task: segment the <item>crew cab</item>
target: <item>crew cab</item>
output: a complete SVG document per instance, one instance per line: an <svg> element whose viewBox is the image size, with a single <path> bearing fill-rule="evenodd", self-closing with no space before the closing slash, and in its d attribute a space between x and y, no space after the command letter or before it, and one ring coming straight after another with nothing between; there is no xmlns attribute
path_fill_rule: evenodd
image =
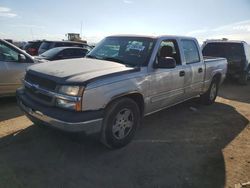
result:
<svg viewBox="0 0 250 188"><path fill-rule="evenodd" d="M223 58L212 58L204 60L198 43L195 38L172 36L161 36L157 37L141 36L110 36L101 41L86 57L82 59L67 60L57 61L35 65L28 68L24 81L24 86L17 91L17 97L19 105L26 114L35 124L48 125L62 130L74 132L83 130L86 134L99 133L101 141L107 146L111 148L119 148L124 146L130 142L143 117L195 97L200 96L204 104L211 104L215 101L219 87L226 75L227 69L227 61Z"/></svg>
<svg viewBox="0 0 250 188"><path fill-rule="evenodd" d="M230 77L237 78L239 83L243 85L246 85L248 80L250 77L250 48L248 44L246 42L242 41L236 41L225 39L221 39L223 40L208 40L204 42L202 51L204 56L217 57L223 57L227 59L228 63L228 76Z"/></svg>

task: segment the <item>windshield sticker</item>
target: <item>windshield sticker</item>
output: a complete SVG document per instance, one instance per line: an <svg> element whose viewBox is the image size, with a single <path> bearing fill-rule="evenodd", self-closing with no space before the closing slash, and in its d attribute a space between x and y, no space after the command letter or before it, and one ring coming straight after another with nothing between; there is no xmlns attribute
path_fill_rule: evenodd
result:
<svg viewBox="0 0 250 188"><path fill-rule="evenodd" d="M146 47L139 44L130 44L128 45L127 46L127 50L126 48L127 51L134 50L143 51L145 48Z"/></svg>

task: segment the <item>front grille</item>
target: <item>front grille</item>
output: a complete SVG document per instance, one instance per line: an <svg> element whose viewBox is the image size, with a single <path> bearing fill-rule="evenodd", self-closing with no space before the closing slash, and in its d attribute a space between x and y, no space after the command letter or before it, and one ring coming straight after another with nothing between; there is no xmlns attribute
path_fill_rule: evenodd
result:
<svg viewBox="0 0 250 188"><path fill-rule="evenodd" d="M45 101L49 103L51 103L53 99L52 97L48 96L33 90L34 89L31 89L27 87L25 87L25 91L27 94L32 96L32 98L34 98Z"/></svg>
<svg viewBox="0 0 250 188"><path fill-rule="evenodd" d="M25 80L30 83L34 84L39 85L39 87L53 91L55 91L56 87L56 82L53 81L46 78L43 78L36 75L32 74L28 72L27 73L25 77Z"/></svg>
<svg viewBox="0 0 250 188"><path fill-rule="evenodd" d="M31 99L36 101L42 104L50 106L53 106L53 97L51 96L49 96L40 91L39 92L39 88L44 89L50 91L55 91L56 89L56 82L53 81L46 78L41 77L27 72L25 77L25 81L26 81L32 86L27 85L25 87L25 92ZM36 85L38 86L34 87L32 85Z"/></svg>

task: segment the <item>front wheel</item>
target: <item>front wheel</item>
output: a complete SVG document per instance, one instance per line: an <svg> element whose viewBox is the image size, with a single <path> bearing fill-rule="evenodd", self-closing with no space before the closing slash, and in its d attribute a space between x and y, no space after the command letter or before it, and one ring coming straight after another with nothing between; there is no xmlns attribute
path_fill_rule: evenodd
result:
<svg viewBox="0 0 250 188"><path fill-rule="evenodd" d="M218 79L214 78L212 81L210 86L208 90L205 94L201 95L201 100L203 104L210 105L214 103L216 99L218 92L219 84Z"/></svg>
<svg viewBox="0 0 250 188"><path fill-rule="evenodd" d="M106 110L105 119L104 117L101 139L102 143L106 145L107 147L115 149L120 148L128 144L132 139L133 138L140 121L140 113L139 108L135 101L129 98L123 98L117 100L110 104Z"/></svg>

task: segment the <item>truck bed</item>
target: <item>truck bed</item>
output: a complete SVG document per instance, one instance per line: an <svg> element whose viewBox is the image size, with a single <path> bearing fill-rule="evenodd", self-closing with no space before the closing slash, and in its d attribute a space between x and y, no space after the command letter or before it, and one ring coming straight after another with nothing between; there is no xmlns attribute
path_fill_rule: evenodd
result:
<svg viewBox="0 0 250 188"><path fill-rule="evenodd" d="M227 60L224 58L220 58L210 57L204 56L206 57L203 57L206 69L204 81L205 88L204 86L204 91L206 91L210 85L211 81L212 81L211 78L213 78L213 74L214 76L217 72L221 72L221 75L226 75L227 71ZM223 79L220 80L224 80L224 77Z"/></svg>
<svg viewBox="0 0 250 188"><path fill-rule="evenodd" d="M220 60L224 60L226 58L219 58L221 57L217 58L210 56L203 56L204 61L207 62Z"/></svg>

